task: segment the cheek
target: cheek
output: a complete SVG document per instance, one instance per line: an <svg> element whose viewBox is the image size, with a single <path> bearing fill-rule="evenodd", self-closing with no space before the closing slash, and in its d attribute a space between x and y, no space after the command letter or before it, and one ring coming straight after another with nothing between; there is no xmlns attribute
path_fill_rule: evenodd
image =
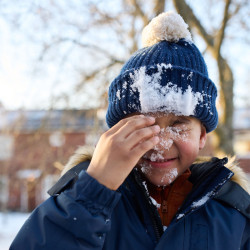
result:
<svg viewBox="0 0 250 250"><path fill-rule="evenodd" d="M198 142L197 138L190 138L185 141L177 142L177 143L179 150L180 155L186 158L190 159L191 162L194 161L197 156L199 152L199 140Z"/></svg>

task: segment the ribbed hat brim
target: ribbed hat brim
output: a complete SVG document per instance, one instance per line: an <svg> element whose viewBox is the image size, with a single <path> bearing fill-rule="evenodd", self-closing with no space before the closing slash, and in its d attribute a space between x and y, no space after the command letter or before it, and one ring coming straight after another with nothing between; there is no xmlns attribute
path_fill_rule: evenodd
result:
<svg viewBox="0 0 250 250"><path fill-rule="evenodd" d="M149 106L148 112L154 112L158 111L169 112L179 115L194 116L202 122L206 128L208 133L216 128L218 121L218 116L215 104L216 101L217 91L215 84L205 75L190 69L178 66L163 65L161 75L160 75L158 84L163 88L169 84L173 84L173 89L176 88L181 89L183 96L187 90L191 88L193 95L201 96L195 106L192 114L188 114L188 107L193 104L187 102L192 102L192 99L188 100L183 100L183 103L176 103L176 111L173 107L174 106L173 99L171 99L171 108L168 101L171 93L162 93L162 100L156 100L158 107L154 105L152 96L148 96ZM153 78L154 74L159 74L159 65L148 67L142 67L135 70L134 69L128 70L121 74L111 83L109 91L109 104L107 112L106 119L108 126L111 127L129 114L137 112L145 113L145 110L140 101L141 99L142 91L139 91L134 88L135 74L142 68L144 68L146 76ZM183 111L178 109L182 105ZM147 95L151 93L146 91Z"/></svg>

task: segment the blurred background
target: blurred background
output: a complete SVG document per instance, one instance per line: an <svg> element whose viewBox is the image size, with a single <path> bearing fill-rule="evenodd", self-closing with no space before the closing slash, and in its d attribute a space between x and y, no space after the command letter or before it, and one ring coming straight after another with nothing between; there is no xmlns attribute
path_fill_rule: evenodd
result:
<svg viewBox="0 0 250 250"><path fill-rule="evenodd" d="M47 190L59 179L61 170L75 150L81 145L95 145L101 133L107 129L105 122L105 110L107 106L107 92L109 84L118 73L122 65L132 53L141 47L141 30L153 17L164 11L174 10L181 14L189 26L195 43L204 55L211 79L216 83L219 91L218 106L220 118L220 126L209 136L206 148L200 153L204 155L229 156L235 155L238 162L250 178L250 82L249 78L250 62L249 50L250 46L250 1L246 0L119 0L73 0L69 1L47 0L0 0L0 207L0 239L1 249L6 250L21 225L33 209L48 197Z"/></svg>

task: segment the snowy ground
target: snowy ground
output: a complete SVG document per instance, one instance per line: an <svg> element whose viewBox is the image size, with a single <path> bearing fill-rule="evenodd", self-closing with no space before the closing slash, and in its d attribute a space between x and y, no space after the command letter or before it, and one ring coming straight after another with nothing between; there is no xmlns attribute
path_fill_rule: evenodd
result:
<svg viewBox="0 0 250 250"><path fill-rule="evenodd" d="M17 233L29 215L28 213L6 212L5 213L1 212L0 212L0 246L1 250L8 250L10 245L14 238Z"/></svg>

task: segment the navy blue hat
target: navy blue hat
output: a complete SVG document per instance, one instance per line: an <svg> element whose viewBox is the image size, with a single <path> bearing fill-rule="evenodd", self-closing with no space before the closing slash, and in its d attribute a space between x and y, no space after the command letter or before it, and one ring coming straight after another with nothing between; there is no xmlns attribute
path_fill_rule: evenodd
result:
<svg viewBox="0 0 250 250"><path fill-rule="evenodd" d="M172 12L167 12L161 14L152 20L145 28L143 32L143 41L145 47L137 51L124 65L120 73L111 84L109 88L109 104L106 116L106 120L109 127L111 127L129 114L137 112L144 113L160 112L173 113L177 115L192 116L200 120L206 128L207 133L214 130L218 123L218 116L215 103L217 95L217 89L213 82L209 79L206 64L200 52L191 40L191 36L187 28L188 27L180 15Z"/></svg>

